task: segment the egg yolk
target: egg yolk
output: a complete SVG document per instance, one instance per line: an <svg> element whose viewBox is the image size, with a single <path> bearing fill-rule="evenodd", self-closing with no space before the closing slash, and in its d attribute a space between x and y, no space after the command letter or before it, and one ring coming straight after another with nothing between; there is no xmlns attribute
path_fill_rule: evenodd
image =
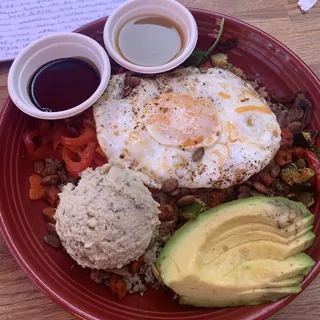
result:
<svg viewBox="0 0 320 320"><path fill-rule="evenodd" d="M202 146L209 146L216 142L219 137L221 130L221 125L216 111L212 103L201 98L194 98L185 94L166 94L158 97L149 105L145 109L147 114L148 122L147 128L150 135L160 144L174 146L185 149Z"/></svg>

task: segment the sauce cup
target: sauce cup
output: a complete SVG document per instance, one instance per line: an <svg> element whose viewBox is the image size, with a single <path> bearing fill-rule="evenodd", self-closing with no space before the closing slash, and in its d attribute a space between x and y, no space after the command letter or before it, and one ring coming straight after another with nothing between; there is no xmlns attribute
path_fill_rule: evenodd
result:
<svg viewBox="0 0 320 320"><path fill-rule="evenodd" d="M9 71L8 80L8 89L11 99L18 108L25 113L35 118L51 120L71 117L82 112L96 102L105 90L109 82L111 71L111 65L107 54L100 44L85 35L74 33L61 33L44 37L32 43L23 50L14 61ZM74 57L83 58L92 62L100 73L100 83L96 90L87 100L72 108L63 111L53 112L45 112L38 109L32 102L28 92L29 82L35 72L42 66L50 61L61 58L67 58Z"/></svg>
<svg viewBox="0 0 320 320"><path fill-rule="evenodd" d="M198 31L196 21L188 9L176 1L174 0L130 0L117 8L109 17L105 25L103 36L105 46L110 56L119 64L127 69L140 73L147 74L153 74L165 72L175 68L185 61L192 53L196 45L198 38ZM179 55L167 63L162 65L149 67L150 66L142 66L134 64L123 58L117 49L116 41L120 31L125 24L132 19L139 16L156 16L164 16L165 17L175 22L180 28L184 38L184 46Z"/></svg>

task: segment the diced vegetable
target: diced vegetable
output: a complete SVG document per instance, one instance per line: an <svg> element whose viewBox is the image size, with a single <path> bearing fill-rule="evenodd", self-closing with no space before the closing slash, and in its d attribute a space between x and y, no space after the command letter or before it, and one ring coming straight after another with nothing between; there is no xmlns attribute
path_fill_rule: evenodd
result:
<svg viewBox="0 0 320 320"><path fill-rule="evenodd" d="M45 190L45 198L49 203L52 207L56 207L58 203L59 198L58 195L61 191L56 187L52 186L53 187L47 187Z"/></svg>
<svg viewBox="0 0 320 320"><path fill-rule="evenodd" d="M303 183L309 181L314 175L315 177L315 171L314 169L305 167L305 169L304 167L300 174L299 181L301 183Z"/></svg>
<svg viewBox="0 0 320 320"><path fill-rule="evenodd" d="M293 135L289 129L288 128L285 128L281 129L281 138L286 140L288 141L292 140L294 136Z"/></svg>
<svg viewBox="0 0 320 320"><path fill-rule="evenodd" d="M259 179L266 187L270 187L274 181L275 179L275 177L272 177L271 174L268 169L265 169L261 171L259 175Z"/></svg>
<svg viewBox="0 0 320 320"><path fill-rule="evenodd" d="M293 154L298 160L298 158L302 158L306 159L310 167L311 166L315 171L315 177L314 175L316 189L319 190L320 188L320 161L317 155L313 152L302 148L296 147L294 148L293 149Z"/></svg>
<svg viewBox="0 0 320 320"><path fill-rule="evenodd" d="M39 174L33 173L29 178L30 185L29 194L29 198L32 200L38 200L43 198L45 194L45 187L41 184L42 180L42 178Z"/></svg>
<svg viewBox="0 0 320 320"><path fill-rule="evenodd" d="M294 146L305 148L309 148L313 146L315 142L318 132L317 130L312 130L314 131L305 131L299 132L294 134L294 137L293 142Z"/></svg>
<svg viewBox="0 0 320 320"><path fill-rule="evenodd" d="M296 183L299 183L300 181L300 174L296 167L292 165L289 165L287 166L281 170L280 176L288 185L292 186Z"/></svg>
<svg viewBox="0 0 320 320"><path fill-rule="evenodd" d="M198 202L195 202L182 208L182 211L180 212L180 216L185 219L188 220L195 219L203 209L204 207L204 205Z"/></svg>
<svg viewBox="0 0 320 320"><path fill-rule="evenodd" d="M118 300L122 300L127 294L127 291L126 284L121 278L121 277L113 273L111 277L110 284L111 293L114 298Z"/></svg>
<svg viewBox="0 0 320 320"><path fill-rule="evenodd" d="M51 223L55 224L56 222L54 218L54 216L56 209L52 207L48 207L44 208L42 212L47 222L51 222Z"/></svg>
<svg viewBox="0 0 320 320"><path fill-rule="evenodd" d="M138 260L134 261L130 264L130 272L133 276L134 275L137 273L141 266L143 262L144 257L142 256L144 255L140 256Z"/></svg>
<svg viewBox="0 0 320 320"><path fill-rule="evenodd" d="M173 204L166 204L164 205L160 205L159 208L159 220L163 222L166 221L175 221L177 218L177 211Z"/></svg>
<svg viewBox="0 0 320 320"><path fill-rule="evenodd" d="M228 68L229 64L228 62L228 58L227 54L222 53L218 53L211 56L211 62L214 67L224 68L224 69Z"/></svg>
<svg viewBox="0 0 320 320"><path fill-rule="evenodd" d="M277 153L275 157L275 161L276 165L280 166L281 167L283 166L291 163L293 159L292 158L292 154L290 150L286 150L280 149Z"/></svg>

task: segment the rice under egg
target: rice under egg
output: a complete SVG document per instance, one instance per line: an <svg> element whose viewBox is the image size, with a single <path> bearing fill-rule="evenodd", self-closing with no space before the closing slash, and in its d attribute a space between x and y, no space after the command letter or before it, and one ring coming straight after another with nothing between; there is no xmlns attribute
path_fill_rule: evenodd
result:
<svg viewBox="0 0 320 320"><path fill-rule="evenodd" d="M245 181L255 173L261 171L274 157L280 146L281 131L275 115L271 110L264 99L258 95L251 85L227 70L216 68L201 70L192 67L153 77L141 78L141 82L128 97L123 97L124 82L126 74L112 76L108 88L93 108L99 144L112 165L132 170L140 175L145 184L151 187L159 188L166 179L175 178L179 180L179 187L196 188L225 188ZM202 147L205 155L199 160L195 162L191 156Z"/></svg>

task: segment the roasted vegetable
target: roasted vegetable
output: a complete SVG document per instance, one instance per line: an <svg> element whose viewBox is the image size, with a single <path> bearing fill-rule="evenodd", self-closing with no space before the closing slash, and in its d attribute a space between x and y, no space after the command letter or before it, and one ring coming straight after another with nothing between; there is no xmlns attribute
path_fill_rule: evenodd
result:
<svg viewBox="0 0 320 320"><path fill-rule="evenodd" d="M211 56L211 62L213 66L213 67L217 67L226 69L231 65L228 62L228 56L226 54L222 53L218 53Z"/></svg>
<svg viewBox="0 0 320 320"><path fill-rule="evenodd" d="M58 196L61 191L60 189L54 186L50 186L52 187L48 187L45 189L45 193L44 197L47 201L52 207L56 207L58 204L59 200L59 196Z"/></svg>
<svg viewBox="0 0 320 320"><path fill-rule="evenodd" d="M320 188L320 161L316 153L313 152L303 148L295 147L292 152L294 157L298 159L301 158L302 158L306 159L310 167L312 167L315 171L315 185L318 191Z"/></svg>
<svg viewBox="0 0 320 320"><path fill-rule="evenodd" d="M315 171L314 169L305 167L306 168L303 168L300 174L299 181L301 183L302 183L309 181L314 175L315 177Z"/></svg>
<svg viewBox="0 0 320 320"><path fill-rule="evenodd" d="M188 220L195 219L203 209L204 207L204 206L200 201L198 202L194 202L191 204L186 206L181 210L180 215L181 217Z"/></svg>
<svg viewBox="0 0 320 320"><path fill-rule="evenodd" d="M110 287L112 296L116 299L118 300L122 300L127 294L127 291L126 284L121 278L121 277L115 274L112 274L110 282Z"/></svg>
<svg viewBox="0 0 320 320"><path fill-rule="evenodd" d="M264 184L264 185L268 187L271 186L275 179L275 177L272 177L270 170L267 168L265 168L265 169L261 171L259 175L259 179L258 180Z"/></svg>
<svg viewBox="0 0 320 320"><path fill-rule="evenodd" d="M281 128L281 138L286 140L288 141L292 140L294 136L293 136L292 132L288 129L287 128L283 128L282 130Z"/></svg>
<svg viewBox="0 0 320 320"><path fill-rule="evenodd" d="M133 275L135 275L139 270L143 262L144 258L143 254L142 256L140 256L138 260L131 262L130 267L130 273Z"/></svg>
<svg viewBox="0 0 320 320"><path fill-rule="evenodd" d="M39 175L35 173L29 177L30 188L29 191L29 196L30 200L38 200L44 197L45 193L45 188L42 184L42 177Z"/></svg>
<svg viewBox="0 0 320 320"><path fill-rule="evenodd" d="M292 161L292 154L290 150L286 150L280 149L277 153L275 157L275 161L276 165L280 166L281 167L285 165L290 164Z"/></svg>
<svg viewBox="0 0 320 320"><path fill-rule="evenodd" d="M299 194L297 198L297 201L301 202L307 207L309 207L313 205L314 203L314 197L312 193L304 192L303 192Z"/></svg>
<svg viewBox="0 0 320 320"><path fill-rule="evenodd" d="M313 130L309 131L302 131L294 134L293 141L293 145L299 147L305 148L309 148L313 146L315 142L318 132L317 130Z"/></svg>
<svg viewBox="0 0 320 320"><path fill-rule="evenodd" d="M42 212L44 217L46 221L51 223L55 224L56 222L54 218L55 213L56 209L52 207L47 207L42 210Z"/></svg>
<svg viewBox="0 0 320 320"><path fill-rule="evenodd" d="M297 183L300 183L300 174L296 167L294 165L290 164L281 170L280 176L288 185L292 186Z"/></svg>

